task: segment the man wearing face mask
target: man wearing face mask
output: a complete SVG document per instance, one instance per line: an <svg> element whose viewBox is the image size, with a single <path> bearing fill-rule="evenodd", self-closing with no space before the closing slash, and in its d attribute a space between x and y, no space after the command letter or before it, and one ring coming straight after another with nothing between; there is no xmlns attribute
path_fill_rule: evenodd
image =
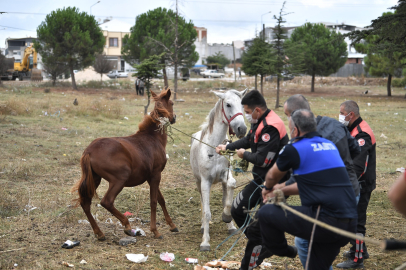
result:
<svg viewBox="0 0 406 270"><path fill-rule="evenodd" d="M335 144L324 138L316 131L317 123L313 113L308 110L303 109L294 111L289 119L289 127L291 131L292 143L285 146L280 153L279 158L266 175L265 188L261 191L265 202L274 187L287 172L292 168L297 184L297 193L300 197L303 206L291 206L297 211L326 223L331 226L351 232L356 230L357 217L355 193L350 182L348 174L339 152ZM259 211L258 216L263 243L274 255L294 258L297 252L296 248L288 245L285 236L285 232L309 241L313 230L313 224L304 220L300 217L274 204L265 204ZM348 243L349 239L316 225L312 246L312 251L309 260L309 269L328 270L342 247Z"/></svg>
<svg viewBox="0 0 406 270"><path fill-rule="evenodd" d="M354 158L354 166L361 189L360 197L357 209L358 215L357 234L365 235L366 229L367 208L368 206L372 191L376 188L376 143L374 134L367 122L360 117L359 108L356 102L352 101L345 101L340 106L339 121L345 125L356 140L361 148L361 153ZM370 258L366 247L363 241L349 241L352 245L349 252L348 251L343 254L348 260L337 265L337 267L346 269L351 268L364 268L363 260Z"/></svg>
<svg viewBox="0 0 406 270"><path fill-rule="evenodd" d="M337 148L344 163L352 185L355 194L359 199L360 189L356 174L354 168L353 158L361 152L360 148L357 142L350 134L347 128L335 119L329 117L317 116L316 120L318 133L325 138L333 142ZM290 119L292 113L296 110L305 109L310 111L310 106L306 98L300 94L296 94L287 99L284 104L284 114ZM299 237L295 237L295 245L298 249L298 254L304 268L306 264L308 251L309 241ZM293 195L297 194L297 184L294 177L292 177L284 183L275 185L274 189L281 189L285 195Z"/></svg>
<svg viewBox="0 0 406 270"><path fill-rule="evenodd" d="M257 187L263 184L267 172L275 162L278 156L279 151L288 143L289 139L283 122L275 112L267 108L265 100L258 90L253 90L244 96L241 102L244 108L246 118L251 124L251 128L248 134L243 138L233 143L217 146L216 151L218 154L222 150L237 150L238 157L246 160L253 164L253 175L254 179L237 195L233 202L231 212L233 218L235 222L239 227L243 226L247 219L247 215L244 210L254 207L261 197L261 189ZM261 263L263 259L272 255L266 253L262 248L258 223L254 223L249 226L245 232L249 240L245 252L241 265L242 270L252 269ZM259 240L255 241L250 240L250 234L258 235ZM250 148L251 152L244 150Z"/></svg>

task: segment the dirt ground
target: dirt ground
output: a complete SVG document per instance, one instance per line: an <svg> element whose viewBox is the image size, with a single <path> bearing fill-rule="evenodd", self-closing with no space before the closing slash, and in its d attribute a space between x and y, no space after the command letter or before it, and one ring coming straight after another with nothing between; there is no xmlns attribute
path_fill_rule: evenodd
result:
<svg viewBox="0 0 406 270"><path fill-rule="evenodd" d="M158 228L164 239L154 239L149 231L150 210L148 185L125 188L115 201L116 208L123 213L128 211L134 214L132 224L134 228L138 226L146 232L146 237L136 237L137 243L123 247L118 245L118 241L125 236L123 228L113 216L99 205L100 199L93 199L92 211L107 239L104 243L96 240L81 208L70 207L73 196L69 190L80 177L81 172L79 162L82 152L91 141L98 137L125 136L134 133L142 117L146 98L135 95L134 90L84 89L77 91L62 87L50 88L50 93L44 93L44 87L26 84L20 84L6 84L7 88L0 88L0 182L3 186L0 190L0 269L64 269L63 261L73 264L76 269L193 269L192 265L186 263L185 258L197 258L200 264L222 257L239 237L235 235L215 250L228 237L225 224L221 221L221 185L213 186L211 199L212 221L210 229L211 252L200 252L201 235L200 230L200 201L189 163L189 150L190 138L178 133L173 134L174 141L167 144L169 159L162 178L161 189L166 201L169 213L181 232L171 233L163 218L162 211L158 208ZM290 95L300 93L307 97L315 114L338 118L339 104L347 99L353 99L360 105L362 117L373 127L377 142L377 188L373 193L368 211L367 235L376 239L405 239L405 220L393 208L387 198L387 191L400 174L396 169L405 167L406 153L406 130L405 89L394 89L393 97L387 97L385 87L378 85L349 85L317 84L315 93L310 93L310 85L299 82L289 82L281 86L280 104ZM177 96L186 102L176 102L175 109L178 119L176 127L190 134L196 132L217 99L207 88L182 82ZM365 263L365 269L393 269L405 262L404 251L384 252L377 247L368 246L370 257ZM265 261L272 263L272 269L301 269L299 258L291 259L272 257ZM227 255L226 260L241 260L246 240L243 236ZM275 84L265 84L265 97L270 108L274 108L276 99ZM126 259L125 254L140 254L149 256L146 263L136 264ZM161 252L175 253L175 260L170 264L158 259ZM68 239L81 241L80 245L71 249L64 249L60 246ZM243 184L252 178L249 173L237 176L237 185ZM101 199L109 184L103 180L97 191ZM294 197L287 200L290 205L300 205L299 199ZM287 124L282 108L275 110ZM340 254L333 265L344 261ZM76 97L80 106L73 106L72 102ZM288 236L289 243L293 245L293 237ZM237 89L244 90L244 84ZM83 259L88 264L80 264Z"/></svg>

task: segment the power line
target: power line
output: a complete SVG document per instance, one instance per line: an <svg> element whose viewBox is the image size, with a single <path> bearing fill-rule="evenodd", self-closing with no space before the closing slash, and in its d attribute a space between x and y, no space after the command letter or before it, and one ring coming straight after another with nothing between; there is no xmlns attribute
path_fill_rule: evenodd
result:
<svg viewBox="0 0 406 270"><path fill-rule="evenodd" d="M36 32L37 31L25 29L12 27L3 25L0 25L0 27L4 27L14 29L28 31Z"/></svg>

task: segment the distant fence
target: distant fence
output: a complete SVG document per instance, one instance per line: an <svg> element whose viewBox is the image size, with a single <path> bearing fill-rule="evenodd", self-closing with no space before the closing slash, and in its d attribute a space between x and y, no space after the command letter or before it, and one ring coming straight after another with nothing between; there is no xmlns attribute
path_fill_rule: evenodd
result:
<svg viewBox="0 0 406 270"><path fill-rule="evenodd" d="M346 64L338 70L338 72L331 75L329 76L332 77L344 77L357 76L361 76L363 75L367 77L364 70L364 66L361 64Z"/></svg>

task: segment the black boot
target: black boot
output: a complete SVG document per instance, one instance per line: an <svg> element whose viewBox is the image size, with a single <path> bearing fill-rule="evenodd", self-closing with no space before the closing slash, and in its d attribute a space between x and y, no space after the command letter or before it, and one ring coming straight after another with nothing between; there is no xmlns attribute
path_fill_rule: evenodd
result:
<svg viewBox="0 0 406 270"><path fill-rule="evenodd" d="M355 246L352 240L351 243L353 245L348 253L343 253L346 254L344 255L349 257L348 260L342 263L337 264L336 268L351 269L349 268L355 269L364 268L363 260L364 260L363 254L367 252L365 248L364 243L362 240L355 240ZM356 234L359 235L363 236L362 234L358 233ZM369 255L368 253L368 257L369 259Z"/></svg>

